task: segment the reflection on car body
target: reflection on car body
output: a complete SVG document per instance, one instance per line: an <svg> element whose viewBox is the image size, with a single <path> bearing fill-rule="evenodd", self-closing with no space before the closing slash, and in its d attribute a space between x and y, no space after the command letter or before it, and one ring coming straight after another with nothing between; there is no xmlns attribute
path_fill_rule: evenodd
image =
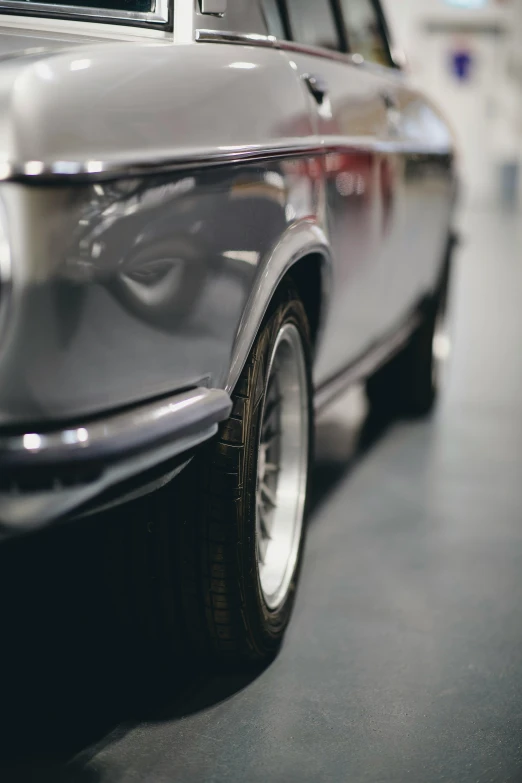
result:
<svg viewBox="0 0 522 783"><path fill-rule="evenodd" d="M204 0L170 0L63 4L5 0L1 5L0 155L0 369L0 531L6 536L74 518L168 485L168 520L132 519L108 557L115 562L129 552L128 537L141 541L148 567L125 561L138 593L151 597L150 610L167 640L175 629L173 600L153 603L150 583L171 595L172 575L179 581L187 634L199 650L229 659L265 660L275 653L290 619L303 552L314 413L354 381L365 381L371 404L411 415L428 413L436 398L437 364L433 346L439 344L450 273L456 174L452 137L444 120L402 73L379 3L372 0L255 0L221 0L219 15ZM191 515L176 520L176 486L170 480L183 471L194 500Z"/></svg>

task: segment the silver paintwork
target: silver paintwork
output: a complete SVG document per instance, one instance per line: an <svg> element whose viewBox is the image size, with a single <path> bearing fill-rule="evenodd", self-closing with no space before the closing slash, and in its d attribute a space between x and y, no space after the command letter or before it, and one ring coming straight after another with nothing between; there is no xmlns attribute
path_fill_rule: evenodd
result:
<svg viewBox="0 0 522 783"><path fill-rule="evenodd" d="M369 126L364 133L331 133L322 141L312 131L305 133L306 123L289 134L277 125L281 115L264 111L254 96L269 88L275 106L297 101L293 111L307 112L302 98L295 94L295 78L285 57L266 50L281 47L316 59L319 53L324 62L338 62L350 68L353 64L348 56L275 41L270 37L197 30L197 39L225 40L228 45L192 47L113 42L49 52L44 46L41 51L7 60L0 75L0 140L4 140L0 157L0 180L98 179L165 173L184 167L223 165L247 160L265 160L272 155L313 154L333 144L376 151L410 150L419 154L447 154L451 150L451 137L431 139L427 133L422 140L411 138L411 128L396 138L386 138ZM185 98L185 80L171 77L176 73L190 73L195 116L189 125L174 109ZM232 70L236 89L230 95L216 92ZM87 124L82 119L100 112L107 119L101 124ZM162 95L162 102L140 97L150 92L151 81L154 84L154 95ZM219 121L214 129L204 120L210 112ZM13 108L11 97L15 85L21 97ZM386 74L392 85L402 83L402 77ZM125 125L108 121L121 115L128 118ZM245 46L245 58L238 60L238 44ZM147 114L143 120L136 101L141 101ZM106 86L105 73L111 72L111 85ZM313 64L313 69L321 69L321 59ZM14 127L23 127L23 133L14 133ZM241 111L241 126L234 119ZM250 66L242 74L240 65Z"/></svg>
<svg viewBox="0 0 522 783"><path fill-rule="evenodd" d="M0 179L62 177L98 177L107 171L112 177L139 176L182 165L199 166L205 160L231 163L250 157L265 157L274 148L284 154L320 146L312 133L305 97L295 93L295 75L282 54L258 47L241 52L237 46L169 46L162 43L120 42L99 43L6 60L0 73ZM186 73L190 73L191 121L175 108L187 100ZM294 124L281 123L280 107L288 103L293 106ZM272 93L268 106L260 105L255 95L264 94L270 84ZM221 89L220 85L234 85L233 90ZM243 118L241 124L235 120L240 111ZM11 101L16 87L17 102ZM108 84L106 73L112 73Z"/></svg>
<svg viewBox="0 0 522 783"><path fill-rule="evenodd" d="M422 155L436 154L445 155L449 150L447 140L428 143L423 141L377 140L367 136L332 136L330 144L321 145L307 141L264 147L260 145L242 145L219 151L189 151L184 154L172 154L160 160L151 160L105 161L58 161L51 163L33 160L22 163L0 162L0 181L25 183L34 182L48 184L59 181L84 183L110 181L116 178L132 178L181 172L191 168L201 169L238 164L242 162L260 163L280 159L316 156L343 151L359 150L364 152L403 153Z"/></svg>
<svg viewBox="0 0 522 783"><path fill-rule="evenodd" d="M297 143L264 147L260 145L230 147L222 151L196 151L186 154L170 155L160 160L101 161L58 161L51 163L33 160L18 164L5 162L0 164L0 181L30 183L28 182L47 183L59 181L84 183L110 181L116 178L136 178L146 176L183 172L191 168L209 168L247 162L264 162L282 158L304 157L323 154L325 148L317 144ZM351 138L345 140L345 146L367 148L373 146L372 140Z"/></svg>
<svg viewBox="0 0 522 783"><path fill-rule="evenodd" d="M283 326L278 334L269 362L264 407L262 411L256 501L256 540L258 571L261 590L266 604L271 611L278 609L285 602L295 569L302 533L308 470L309 406L305 360L301 338L295 324L289 323Z"/></svg>
<svg viewBox="0 0 522 783"><path fill-rule="evenodd" d="M143 405L124 412L105 416L101 421L96 420L58 431L44 432L27 432L22 435L9 435L0 437L0 458L3 466L12 466L21 463L34 467L46 464L69 463L74 460L97 459L110 459L125 451L144 450L160 440L190 435L201 425L208 428L227 418L231 408L230 398L224 391L216 389L196 388L161 400Z"/></svg>
<svg viewBox="0 0 522 783"><path fill-rule="evenodd" d="M263 267L257 276L245 306L242 318L238 326L236 339L233 346L231 360L225 388L231 394L241 374L245 358L249 353L275 290L283 278L300 258L316 254L320 258L323 295L320 310L324 313L327 306L327 296L331 285L332 263L327 236L318 224L313 220L307 218L292 225L283 235L268 257L264 260Z"/></svg>
<svg viewBox="0 0 522 783"><path fill-rule="evenodd" d="M194 17L193 29L206 28L223 31L234 31L238 33L251 34L266 34L266 26L264 16L261 7L261 3L256 0L228 0L226 13L211 16L202 14L198 12L199 7L196 3L196 13Z"/></svg>
<svg viewBox="0 0 522 783"><path fill-rule="evenodd" d="M17 260L13 290L13 318L7 323L0 388L0 422L24 427L36 420L74 419L103 412L115 405L129 405L182 388L206 383L213 387L228 388L241 368L277 282L293 263L308 252L322 250L327 265L328 249L324 233L310 216L317 211L319 195L313 183L307 182L300 160L257 164L249 170L240 166L173 177L51 189L7 184L3 192L13 233L12 253ZM168 277L172 283L171 295L155 306L148 296L151 284ZM33 246L32 237L45 238Z"/></svg>
<svg viewBox="0 0 522 783"><path fill-rule="evenodd" d="M227 10L227 0L199 0L200 4L201 14L224 14Z"/></svg>
<svg viewBox="0 0 522 783"><path fill-rule="evenodd" d="M278 283L299 262L303 284L318 330L314 378L321 402L346 379L382 360L417 303L433 289L439 273L451 224L456 179L451 135L439 113L396 71L358 63L356 58L278 41L268 36L258 4L229 4L225 18L203 15L192 0L176 0L171 38L153 44L144 37L160 32L107 24L102 33L90 22L34 19L34 30L8 29L0 39L0 223L9 240L10 284L2 287L0 303L7 313L0 336L0 427L24 434L35 432L35 421L61 432L63 421L85 421L190 387L209 386L227 393L233 390ZM307 73L327 83L327 100L319 107L302 80ZM305 287L308 273L316 288ZM88 41L87 30L99 39ZM9 513L16 516L13 498Z"/></svg>
<svg viewBox="0 0 522 783"><path fill-rule="evenodd" d="M329 378L327 382L317 387L314 398L314 407L316 414L320 412L348 389L359 381L367 377L402 349L420 322L420 318L418 312L413 312L398 329L394 330L387 338L380 341L371 347L364 356L358 357L357 361L342 368L335 377Z"/></svg>

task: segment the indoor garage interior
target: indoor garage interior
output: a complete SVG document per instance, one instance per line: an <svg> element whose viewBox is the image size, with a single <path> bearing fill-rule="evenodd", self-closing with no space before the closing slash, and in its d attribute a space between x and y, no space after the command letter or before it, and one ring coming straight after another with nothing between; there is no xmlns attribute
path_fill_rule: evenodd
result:
<svg viewBox="0 0 522 783"><path fill-rule="evenodd" d="M0 547L0 726L0 780L4 783L175 783L267 783L344 783L515 783L522 780L522 180L522 2L518 0L386 0L390 22L412 78L446 110L456 134L462 185L446 339L440 346L445 378L440 402L429 420L415 421L374 417L361 388L355 387L324 411L317 423L312 506L304 564L293 619L279 655L267 668L232 672L201 670L184 644L182 629L176 654L163 657L140 637L123 633L103 585L110 576L100 540L138 510L142 499L88 520L7 541ZM178 476L180 516L191 501L191 484ZM155 501L158 514L164 513L161 491Z"/></svg>

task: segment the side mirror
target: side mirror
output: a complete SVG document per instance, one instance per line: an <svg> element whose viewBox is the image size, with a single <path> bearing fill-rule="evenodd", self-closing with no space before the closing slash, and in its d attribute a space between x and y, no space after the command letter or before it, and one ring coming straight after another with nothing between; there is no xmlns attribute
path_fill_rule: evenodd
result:
<svg viewBox="0 0 522 783"><path fill-rule="evenodd" d="M200 0L200 8L202 14L219 15L225 14L227 7L227 0Z"/></svg>

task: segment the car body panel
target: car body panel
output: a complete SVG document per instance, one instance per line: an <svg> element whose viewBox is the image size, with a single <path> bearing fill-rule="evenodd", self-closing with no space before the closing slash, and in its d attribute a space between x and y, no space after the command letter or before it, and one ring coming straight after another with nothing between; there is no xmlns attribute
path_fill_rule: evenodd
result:
<svg viewBox="0 0 522 783"><path fill-rule="evenodd" d="M87 421L203 386L231 394L277 287L287 273L298 269L306 300L316 312L314 381L324 401L349 368L348 378L371 372L407 336L421 303L437 286L451 233L456 176L451 136L442 117L399 71L359 63L345 55L279 41L263 34L261 14L243 9L234 32L225 30L226 21L195 12L192 3L178 1L173 21L184 12L195 42L173 43L187 36L175 29L170 41L147 42L147 30L97 37L94 24L79 22L85 35L74 35L72 24L53 35L49 30L21 30L0 34L0 432L32 433ZM322 78L328 93L320 102L306 86L310 74Z"/></svg>
<svg viewBox="0 0 522 783"><path fill-rule="evenodd" d="M93 164L86 173L96 174L106 162L119 167L176 160L206 160L215 155L250 148L268 149L300 144L311 135L307 104L285 55L273 48L201 45L171 45L122 41L80 45L72 49L13 57L4 62L0 71L0 146L3 160L15 169L33 161L42 162L42 172L54 164L56 173L66 176L75 173L74 163Z"/></svg>
<svg viewBox="0 0 522 783"><path fill-rule="evenodd" d="M277 261L277 246L293 244L286 231L293 237L303 221L307 229L314 211L314 187L297 175L284 173L293 166L291 161L233 167L159 178L57 188L27 187L10 183L3 185L10 226L14 273L11 315L4 335L0 389L0 422L7 424L87 416L197 384L224 388L230 376L231 358L247 302L259 278L270 280L287 268ZM316 236L307 236L294 255L318 244ZM264 292L262 311L273 293Z"/></svg>
<svg viewBox="0 0 522 783"><path fill-rule="evenodd" d="M315 374L318 383L337 373L342 366L364 351L379 336L379 325L373 314L376 308L375 266L378 268L383 247L383 204L380 167L383 155L378 149L378 142L386 139L387 128L385 107L380 95L380 80L372 74L342 60L319 58L313 53L290 50L288 54L301 77L312 76L321 80L327 89L327 99L320 105L313 101L319 138L326 149L334 148L325 157L326 205L332 256L335 260L335 281L325 329L323 350L318 357ZM359 149L352 142L359 139Z"/></svg>
<svg viewBox="0 0 522 783"><path fill-rule="evenodd" d="M250 47L240 52L236 46L171 47L117 43L13 60L11 74L0 79L0 91L6 106L16 84L20 114L6 110L3 138L11 140L6 158L23 172L34 171L36 161L68 171L68 163L102 160L121 165L134 161L176 160L181 170L158 177L128 177L116 183L76 184L41 185L36 176L32 187L8 182L1 185L14 261L13 297L16 302L4 342L2 379L0 383L0 422L9 424L88 415L200 383L223 387L227 383L232 352L244 307L264 263L290 226L316 217L321 182L309 182L291 156L206 170L183 165L186 158L208 157L215 147L230 150L308 147L314 144L307 100L283 54L277 51ZM140 305L137 280L131 281L125 271L141 263L145 267L169 258L187 271L171 284L186 287L173 293L175 301L170 322L153 298ZM189 98L187 81L170 78L175 69L200 69L200 93ZM192 301L193 311L180 318L179 303ZM113 73L115 85L104 88L106 70ZM151 77L156 83L157 92L146 94ZM77 91L77 73L83 75L83 90ZM252 76L261 81L252 98ZM133 68L124 51L132 47ZM228 105L219 96L226 88ZM175 109L186 104L183 116ZM239 62L252 68L233 68ZM225 108L221 121L215 114ZM259 93L268 96L260 105Z"/></svg>
<svg viewBox="0 0 522 783"><path fill-rule="evenodd" d="M386 158L387 129L378 75L342 63L267 47L204 43L184 46L108 42L12 58L0 70L1 140L6 163L36 185L2 185L13 247L16 315L10 322L0 393L0 422L11 424L88 415L202 382L219 388L229 383L234 346L252 344L237 335L246 319L245 307L273 250L291 226L305 220L313 222L327 235L334 264L334 305L330 309L315 375L320 384L369 346L403 314L382 279L400 264L403 247L384 233L385 198L382 163ZM134 307L126 268L140 263L137 247L156 242L142 261L150 268L154 253L174 253L190 271L179 279L188 290L177 292L176 302L195 296L200 304L183 324L174 312L172 324L153 312L155 303ZM370 164L370 176L379 178L371 197L342 198L340 218L332 226L331 200L339 197L321 174L325 165L317 150L337 146L326 160L327 168L335 155L344 154L351 167ZM99 169L159 162L175 162L181 171L157 179L125 178L120 185L65 184L80 168L95 176ZM334 86L332 119L315 118L299 73L315 64L327 71ZM51 170L66 180L61 187L41 186L37 175ZM221 167L205 172L197 161L209 161L218 152ZM245 153L260 156L263 160L235 162ZM250 332L259 326L259 318L252 314ZM430 138L425 134L421 143L430 151ZM404 290L405 280L400 279L394 288ZM415 277L408 266L402 278ZM440 138L432 147L438 154Z"/></svg>
<svg viewBox="0 0 522 783"><path fill-rule="evenodd" d="M358 63L318 56L315 51L290 44L286 48L300 75L311 74L327 87L327 100L316 108L318 135L328 152L325 159L327 208L335 281L325 329L324 349L318 357L315 373L316 382L321 385L400 323L406 312L432 288L437 277L444 251L441 240L446 241L453 184L451 135L432 107L415 91L410 88L402 74L380 66L363 67ZM354 139L368 140L368 144L354 145Z"/></svg>

